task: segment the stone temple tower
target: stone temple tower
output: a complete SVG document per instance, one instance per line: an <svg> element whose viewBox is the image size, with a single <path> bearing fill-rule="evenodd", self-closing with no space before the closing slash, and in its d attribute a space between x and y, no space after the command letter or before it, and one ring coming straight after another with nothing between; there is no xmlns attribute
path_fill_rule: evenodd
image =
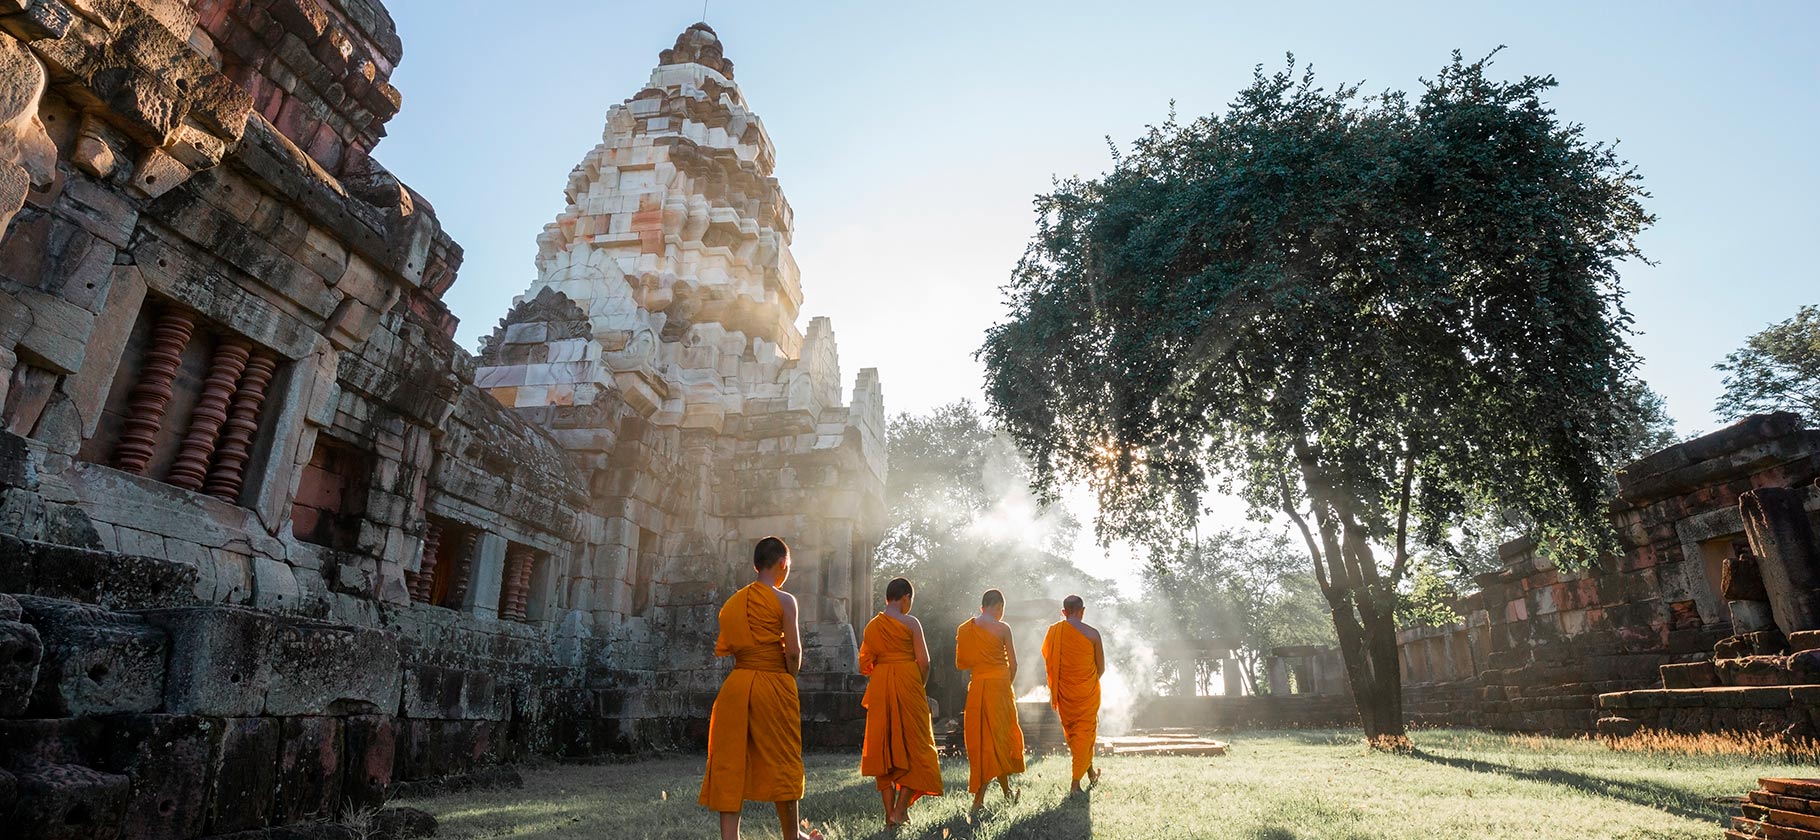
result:
<svg viewBox="0 0 1820 840"><path fill-rule="evenodd" d="M663 52L647 86L608 113L602 142L586 154L566 183L567 208L538 236L537 278L482 346L475 383L526 419L548 429L588 473L595 534L578 536L593 547L571 572L575 587L552 587L568 613L591 616L590 636L606 639L614 670L630 667L687 689L694 704L717 688L721 666L710 657L718 602L749 579L751 546L761 536L779 534L793 546L795 567L789 586L802 603L810 693L819 672L830 688L855 669L854 623L869 614L872 554L883 525L883 395L875 369L862 369L844 406L833 330L826 318L811 319L806 336L796 325L803 299L797 267L791 255L792 211L772 173L776 151L759 118L750 111L713 29L696 23Z"/></svg>

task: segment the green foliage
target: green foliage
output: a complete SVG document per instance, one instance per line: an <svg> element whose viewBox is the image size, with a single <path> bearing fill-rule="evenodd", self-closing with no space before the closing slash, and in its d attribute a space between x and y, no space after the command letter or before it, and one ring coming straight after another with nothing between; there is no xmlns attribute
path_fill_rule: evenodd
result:
<svg viewBox="0 0 1820 840"><path fill-rule="evenodd" d="M1537 537L1535 525L1519 512L1504 508L1481 508L1470 513L1455 530L1450 539L1438 548L1448 570L1454 577L1464 578L1499 569L1504 563L1498 553L1504 544L1524 536ZM1662 396L1640 380L1632 378L1621 392L1620 412L1624 420L1624 436L1615 465L1628 464L1679 442L1680 438ZM1607 495L1616 495L1616 472L1607 477Z"/></svg>
<svg viewBox="0 0 1820 840"><path fill-rule="evenodd" d="M1750 337L1744 347L1730 354L1714 368L1725 373L1724 390L1715 407L1716 413L1727 419L1737 419L1756 413L1787 411L1801 415L1810 426L1820 426L1820 306L1807 305L1801 307L1794 317L1768 327Z"/></svg>
<svg viewBox="0 0 1820 840"><path fill-rule="evenodd" d="M988 588L1002 588L1009 602L1038 598L1058 599L1071 591L1091 596L1097 607L1105 607L1114 584L1085 575L1068 558L1081 525L1059 507L1040 507L1027 490L1031 472L1009 439L995 433L972 404L963 400L922 415L899 414L890 420L888 433L887 530L876 553L875 600L881 604L884 584L897 575L909 578L917 586L915 613L923 623L932 659L929 691L941 704L943 717L957 716L965 698L966 676L953 668L954 628L978 611L980 595ZM1041 668L1037 650L1020 650L1021 669Z"/></svg>
<svg viewBox="0 0 1820 840"><path fill-rule="evenodd" d="M1453 606L1461 594L1452 579L1442 570L1425 563L1418 563L1411 577L1408 591L1404 593L1397 610L1398 626L1443 627L1459 622L1462 618Z"/></svg>
<svg viewBox="0 0 1820 840"><path fill-rule="evenodd" d="M1141 528L1158 510L1148 488L1165 487L1174 513L1193 511L1211 475L1234 479L1260 508L1277 508L1284 483L1299 479L1298 448L1315 460L1324 483L1357 505L1350 513L1374 538L1390 538L1405 458L1414 460L1413 514L1431 540L1477 503L1522 508L1558 544L1590 550L1602 530L1605 481L1625 440L1620 396L1634 364L1616 268L1648 221L1637 174L1605 145L1585 142L1579 125L1561 123L1540 98L1553 78L1498 82L1457 55L1413 102L1401 92L1361 98L1356 87L1323 90L1310 74L1260 73L1225 114L1153 128L1102 179L1068 179L1037 201L1040 228L1006 290L1012 317L991 329L983 349L991 410L1035 461L1039 483L1084 477L1099 489L1113 531Z"/></svg>
<svg viewBox="0 0 1820 840"><path fill-rule="evenodd" d="M1308 572L1309 561L1305 552L1291 543L1287 534L1253 530L1226 529L1204 537L1154 547L1144 574L1147 600L1156 622L1155 637L1158 642L1220 640L1234 645L1254 693L1262 683L1264 659L1273 647L1304 644L1331 645L1335 636L1326 605ZM1208 691L1211 673L1196 674L1203 692Z"/></svg>

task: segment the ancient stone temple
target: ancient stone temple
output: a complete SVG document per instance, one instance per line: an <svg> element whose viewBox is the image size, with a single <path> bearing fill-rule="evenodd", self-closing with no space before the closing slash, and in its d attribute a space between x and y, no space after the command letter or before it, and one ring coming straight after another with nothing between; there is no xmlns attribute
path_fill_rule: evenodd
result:
<svg viewBox="0 0 1820 840"><path fill-rule="evenodd" d="M748 574L752 540L773 532L793 543L810 655L802 680L808 741L850 739L858 716L852 622L869 597L871 554L882 524L883 406L877 375L862 371L844 405L832 331L824 319L797 331L802 292L790 254L791 212L771 174L775 149L746 105L713 31L694 26L663 53L649 85L609 114L604 138L568 179L569 207L537 242L537 278L474 357L453 344L455 320L442 302L462 259L428 202L371 157L402 98L387 81L403 51L388 13L372 0L0 0L0 707L0 807L8 837L201 837L322 817L377 803L400 786L467 776L535 754L576 756L698 742L723 665L711 657L716 605Z"/></svg>
<svg viewBox="0 0 1820 840"><path fill-rule="evenodd" d="M1560 570L1526 538L1502 547L1503 568L1478 576L1479 590L1459 600L1460 625L1409 629L1399 632L1406 707L1415 721L1541 732L1627 734L1642 728L1687 732L1747 731L1762 734L1820 738L1820 541L1820 432L1786 413L1757 416L1650 455L1620 471L1610 512L1624 552L1585 569Z"/></svg>
<svg viewBox="0 0 1820 840"><path fill-rule="evenodd" d="M571 173L564 192L569 206L538 238L537 278L484 344L474 382L520 416L548 429L586 475L590 509L602 527L592 578L611 585L577 588L569 608L590 611L639 661L697 668L691 685L712 691L720 677L704 660L676 660L679 647L699 655L711 649L718 599L750 571L731 562L765 534L789 534L804 628L806 672L849 672L857 653L854 620L869 615L871 556L882 520L883 408L877 372L865 369L854 384L851 408L844 406L834 336L826 318L812 320L806 337L796 326L803 291L791 252L792 212L771 172L776 152L758 117L748 110L714 31L699 23L682 34L641 91L609 112L602 140Z"/></svg>

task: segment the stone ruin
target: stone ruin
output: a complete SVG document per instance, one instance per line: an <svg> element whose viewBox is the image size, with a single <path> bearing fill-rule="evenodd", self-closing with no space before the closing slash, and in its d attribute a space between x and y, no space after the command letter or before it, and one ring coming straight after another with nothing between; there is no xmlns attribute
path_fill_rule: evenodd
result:
<svg viewBox="0 0 1820 840"><path fill-rule="evenodd" d="M700 743L723 667L711 657L716 607L747 574L752 541L773 532L792 542L809 651L802 682L809 743L852 742L860 716L853 623L869 604L871 556L883 524L883 402L876 372L862 371L844 405L833 332L825 319L797 331L802 296L770 139L745 102L714 32L698 24L664 51L648 85L609 114L603 139L568 179L569 208L538 238L537 277L473 357L452 342L456 321L443 303L463 256L426 201L371 157L401 99L388 80L403 51L387 11L371 0L0 0L0 613L0 808L10 838L195 838L325 818L440 779L457 784L529 756L578 757Z"/></svg>
<svg viewBox="0 0 1820 840"><path fill-rule="evenodd" d="M1476 579L1481 588L1456 605L1465 621L1450 627L1405 629L1399 634L1407 711L1419 723L1479 726L1540 733L1626 735L1645 729L1687 733L1742 732L1810 738L1820 736L1820 548L1814 537L1820 510L1820 430L1806 428L1794 414L1758 415L1647 457L1622 470L1610 511L1624 551L1588 569L1560 570L1527 539L1503 546L1504 567Z"/></svg>

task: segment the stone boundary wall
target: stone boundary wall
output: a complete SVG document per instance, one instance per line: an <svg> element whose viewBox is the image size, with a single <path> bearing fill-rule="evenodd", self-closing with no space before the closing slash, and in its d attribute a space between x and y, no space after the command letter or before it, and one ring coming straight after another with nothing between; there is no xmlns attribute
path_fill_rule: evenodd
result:
<svg viewBox="0 0 1820 840"><path fill-rule="evenodd" d="M1230 730L1337 727L1356 727L1358 720L1357 708L1350 694L1299 694L1286 696L1264 695L1193 697L1156 697L1145 701L1136 712L1135 725L1141 728L1184 728Z"/></svg>
<svg viewBox="0 0 1820 840"><path fill-rule="evenodd" d="M1733 633L1720 588L1721 562L1737 554L1746 539L1737 500L1755 488L1811 486L1820 472L1820 430L1807 429L1794 414L1760 415L1643 458L1618 473L1619 492L1610 507L1624 551L1590 569L1568 572L1555 568L1527 539L1503 546L1504 568L1478 577L1479 591L1462 598L1455 608L1466 620L1449 628L1409 628L1399 633L1407 715L1420 725L1470 725L1517 731L1569 734L1591 734L1599 717L1598 695L1658 687L1660 666L1711 659L1716 644Z"/></svg>

